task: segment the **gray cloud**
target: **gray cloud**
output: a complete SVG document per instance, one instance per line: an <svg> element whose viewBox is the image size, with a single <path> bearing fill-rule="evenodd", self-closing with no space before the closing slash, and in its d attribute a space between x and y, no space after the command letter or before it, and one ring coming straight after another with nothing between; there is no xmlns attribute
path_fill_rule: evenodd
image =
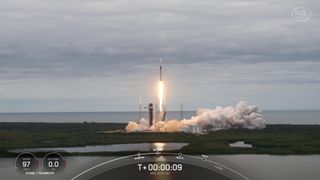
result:
<svg viewBox="0 0 320 180"><path fill-rule="evenodd" d="M156 78L159 59L163 57L171 82L172 95L182 96L188 94L190 104L194 102L200 103L196 96L203 90L197 88L211 89L216 93L221 93L215 88L232 89L236 87L248 92L259 91L261 95L268 93L257 87L263 85L276 90L280 84L287 84L287 91L292 87L302 85L300 98L310 99L313 94L303 88L307 86L320 90L320 83L318 70L320 65L320 36L318 36L320 29L319 17L320 3L314 0L304 1L295 0L267 1L250 0L218 1L205 0L197 1L153 1L141 0L137 1L119 0L81 0L55 1L31 0L23 1L14 0L2 2L0 9L0 78L1 86L0 97L5 98L56 98L65 99L73 95L75 99L87 96L91 97L93 105L99 95L107 99L116 96L118 101L127 102L119 97L130 99L129 94L136 96L140 94L152 94L152 88L147 88ZM239 92L229 99L222 92L220 102L236 103L239 98L246 97L270 108L271 101L264 104L258 93L246 94ZM291 10L299 6L307 6L313 11L312 18L306 22L296 22L291 17ZM105 90L108 95L97 93L95 89ZM320 109L319 103L313 103L312 107ZM125 87L130 83L130 89ZM294 97L288 93L287 97ZM285 106L284 100L281 106ZM79 92L74 94L75 89ZM211 104L206 101L205 105Z"/></svg>

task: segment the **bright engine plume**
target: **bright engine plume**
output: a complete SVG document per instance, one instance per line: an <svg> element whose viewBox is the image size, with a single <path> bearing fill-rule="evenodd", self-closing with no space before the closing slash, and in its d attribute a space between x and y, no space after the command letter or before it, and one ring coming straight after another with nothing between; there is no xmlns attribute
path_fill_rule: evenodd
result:
<svg viewBox="0 0 320 180"><path fill-rule="evenodd" d="M164 85L162 81L159 82L158 92L159 90L159 96L158 94L159 98L159 112L161 112L161 114L164 110Z"/></svg>
<svg viewBox="0 0 320 180"><path fill-rule="evenodd" d="M165 121L166 114L165 99L165 95L164 82L162 80L162 67L160 64L160 80L158 84L158 102L159 104L158 115L155 121L157 122L164 121ZM158 129L158 127L155 127L155 129ZM161 59L160 62L161 64ZM154 123L157 124L159 123Z"/></svg>

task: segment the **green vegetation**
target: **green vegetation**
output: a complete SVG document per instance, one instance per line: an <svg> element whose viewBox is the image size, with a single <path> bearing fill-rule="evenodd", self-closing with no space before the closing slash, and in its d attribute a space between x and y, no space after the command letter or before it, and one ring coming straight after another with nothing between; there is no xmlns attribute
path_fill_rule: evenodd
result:
<svg viewBox="0 0 320 180"><path fill-rule="evenodd" d="M237 129L216 131L205 135L199 135L184 133L125 133L121 132L105 133L98 133L98 131L110 131L120 129L124 129L125 124L111 123L0 123L0 157L11 156L15 156L15 154L6 152L10 149L21 148L50 147L60 147L110 144L129 143L162 142L186 142L191 143L180 151L184 153L191 154L277 154L281 155L296 154L320 154L320 125L268 125L266 129L258 130ZM236 141L243 141L253 145L253 148L231 148L228 144ZM110 153L88 153L83 155L110 155ZM126 154L129 152L121 152L118 154Z"/></svg>

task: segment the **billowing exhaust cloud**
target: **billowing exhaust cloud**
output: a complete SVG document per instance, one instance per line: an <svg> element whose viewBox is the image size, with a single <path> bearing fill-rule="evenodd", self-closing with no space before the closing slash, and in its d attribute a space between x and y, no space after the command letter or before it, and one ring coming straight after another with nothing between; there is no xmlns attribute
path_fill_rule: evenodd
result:
<svg viewBox="0 0 320 180"><path fill-rule="evenodd" d="M166 132L187 132L191 126L199 126L208 130L209 131L214 131L222 129L235 129L239 128L254 129L260 129L265 128L265 121L262 116L262 114L259 110L257 106L251 105L244 101L241 101L234 107L229 106L224 108L222 107L217 107L214 109L207 109L199 108L195 116L191 117L190 119L178 120L175 119L171 120L163 121L159 122L154 126L149 127L147 119L142 119L138 122L129 122L126 127L126 131L129 132L155 131Z"/></svg>

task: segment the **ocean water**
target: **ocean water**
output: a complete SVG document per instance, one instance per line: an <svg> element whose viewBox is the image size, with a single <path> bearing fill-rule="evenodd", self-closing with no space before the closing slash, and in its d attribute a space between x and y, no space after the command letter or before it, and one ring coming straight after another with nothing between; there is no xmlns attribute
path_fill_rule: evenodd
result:
<svg viewBox="0 0 320 180"><path fill-rule="evenodd" d="M81 123L85 121L90 122L95 122L106 123L110 122L119 123L126 123L130 121L137 121L139 118L139 112L57 112L51 113L0 113L0 122L42 122L61 123L66 122L77 123ZM264 111L263 116L267 123L268 124L320 124L320 110L312 110L304 111ZM181 112L177 111L167 112L167 119L174 119L189 118L195 115L195 111L185 111L181 116ZM149 113L143 112L141 117L147 118Z"/></svg>
<svg viewBox="0 0 320 180"><path fill-rule="evenodd" d="M157 142L153 143L138 143L120 144L98 145L85 146L73 147L68 147L46 148L25 148L9 150L9 152L17 153L30 152L53 152L51 151L58 152L78 153L99 152L109 152L130 151L166 151L179 150L185 146L186 146L190 143L168 143Z"/></svg>

